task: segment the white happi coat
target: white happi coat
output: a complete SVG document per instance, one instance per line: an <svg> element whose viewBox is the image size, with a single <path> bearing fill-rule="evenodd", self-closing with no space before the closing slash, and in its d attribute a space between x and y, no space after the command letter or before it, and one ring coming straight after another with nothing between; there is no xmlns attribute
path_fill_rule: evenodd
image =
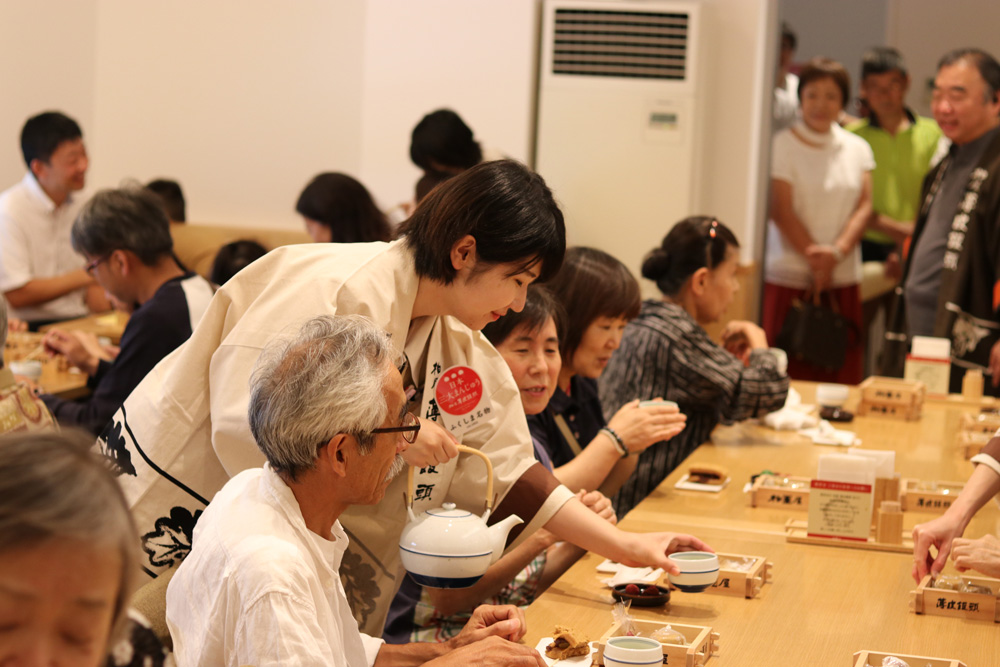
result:
<svg viewBox="0 0 1000 667"><path fill-rule="evenodd" d="M265 462L250 433L247 414L250 374L262 348L277 335L293 333L310 318L323 314L361 314L385 329L410 363L403 381L417 390L410 407L422 417L439 418L432 392L442 371L457 365L473 368L481 377L484 390L479 419L463 434L462 443L486 452L493 463L499 501L492 520L514 512L529 524L522 537L547 522L572 494L535 463L530 437L516 386L503 359L482 336L450 317L426 317L410 321L418 283L411 252L403 240L387 244L316 244L277 248L239 273L219 290L189 341L160 362L129 397L97 442L103 453L113 460L139 527L149 575L178 564L189 551L193 527L202 509L231 476ZM400 582L398 539L406 520L403 499L405 474L389 485L384 500L376 506L350 508L340 519L352 543L340 568L361 631L380 637L388 606ZM485 496L484 466L476 457L461 456L448 463L419 471L415 484L420 490L415 509L436 507L446 500L480 514Z"/></svg>

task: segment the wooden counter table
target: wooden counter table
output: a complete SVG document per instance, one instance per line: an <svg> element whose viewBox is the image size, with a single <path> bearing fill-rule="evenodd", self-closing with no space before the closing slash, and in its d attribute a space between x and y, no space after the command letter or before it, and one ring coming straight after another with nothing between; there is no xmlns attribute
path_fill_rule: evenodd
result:
<svg viewBox="0 0 1000 667"><path fill-rule="evenodd" d="M633 531L673 530L695 534L721 552L764 557L774 565L773 578L757 598L747 599L708 593L686 594L675 590L667 608L633 609L636 618L709 626L721 634L719 655L710 660L708 666L850 665L853 653L864 649L961 660L970 666L1000 665L1000 624L910 613L910 591L917 587L911 577L912 555L786 542L783 525L788 518L806 518L806 511L750 507L742 488L752 474L765 470L814 477L819 454L844 451L844 448L815 445L800 436L747 424L715 432L714 442L702 446L651 495L623 520L620 527ZM952 443L961 414L976 407L956 402L927 401L920 421L906 422L883 418L859 418L836 427L857 431L865 449L896 449L896 469L905 478L965 482L973 468ZM589 553L528 608L526 643L533 646L558 623L570 625L592 640L599 639L612 623L612 599L595 568L604 559ZM719 494L676 490L673 485L693 462L710 462L727 467L733 480ZM964 535L976 538L987 532L1000 533L1000 512L993 501L980 511ZM905 528L936 515L905 512ZM805 402L813 402L814 384L795 383ZM856 391L846 407L851 410L858 400ZM950 562L946 572L955 573Z"/></svg>
<svg viewBox="0 0 1000 667"><path fill-rule="evenodd" d="M43 355L37 355L42 363L42 374L37 384L46 392L67 399L79 398L90 393L87 384L88 378L86 374L67 367L57 359ZM4 350L4 364L9 367L10 362L22 358L26 354L32 353L41 343L43 335L39 333L23 333L13 333L8 335L7 345Z"/></svg>

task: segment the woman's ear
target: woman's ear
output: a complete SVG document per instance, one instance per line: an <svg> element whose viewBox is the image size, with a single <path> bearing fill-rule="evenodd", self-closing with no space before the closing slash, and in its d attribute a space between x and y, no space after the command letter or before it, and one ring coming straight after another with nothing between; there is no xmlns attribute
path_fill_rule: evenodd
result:
<svg viewBox="0 0 1000 667"><path fill-rule="evenodd" d="M457 272L465 268L472 268L476 262L476 239L470 235L466 235L453 244L450 257L453 267Z"/></svg>
<svg viewBox="0 0 1000 667"><path fill-rule="evenodd" d="M709 275L709 269L706 267L702 267L693 273L690 278L690 285L692 293L696 296L702 296L705 292Z"/></svg>

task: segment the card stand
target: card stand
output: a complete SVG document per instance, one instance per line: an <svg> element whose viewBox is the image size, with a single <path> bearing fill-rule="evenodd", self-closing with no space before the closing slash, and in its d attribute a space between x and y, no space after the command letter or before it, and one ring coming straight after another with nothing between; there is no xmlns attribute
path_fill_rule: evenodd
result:
<svg viewBox="0 0 1000 667"><path fill-rule="evenodd" d="M862 382L859 386L861 397L857 410L858 416L881 416L909 420L916 420L920 418L924 401L926 397L926 388L923 382L908 380L872 376Z"/></svg>
<svg viewBox="0 0 1000 667"><path fill-rule="evenodd" d="M749 492L750 507L782 508L786 509L807 510L808 506L811 478L796 476L775 476L762 474L757 477ZM797 488L791 488L783 486L764 486L767 482L776 480L787 480L792 483L802 484Z"/></svg>
<svg viewBox="0 0 1000 667"><path fill-rule="evenodd" d="M903 511L909 511L940 514L947 510L964 487L964 482L936 482L937 490L920 489L921 480L907 479L903 481L903 488L900 498Z"/></svg>
<svg viewBox="0 0 1000 667"><path fill-rule="evenodd" d="M993 594L964 593L956 591L931 587L931 575L926 575L916 590L911 591L910 609L917 614L935 615L996 622L1000 622L1000 580L978 576L967 576L963 574L961 578L974 584L989 588Z"/></svg>
<svg viewBox="0 0 1000 667"><path fill-rule="evenodd" d="M854 653L852 665L856 667L881 667L885 658L891 656L896 657L906 662L910 665L921 667L968 667L965 663L958 660L935 658L920 656L878 652L865 650Z"/></svg>
<svg viewBox="0 0 1000 667"><path fill-rule="evenodd" d="M732 570L721 567L717 583L704 591L723 595L742 597L749 599L758 596L765 583L769 583L773 577L773 564L758 556L747 556L739 554L733 554L717 553L721 565L723 558L731 558L735 559L750 558L755 561L747 571Z"/></svg>
<svg viewBox="0 0 1000 667"><path fill-rule="evenodd" d="M661 644L664 657L663 664L680 667L703 667L713 655L718 655L719 635L710 627L634 619L633 622L640 636L650 637L657 630L667 625L682 634L688 645ZM592 664L604 666L603 652L606 643L609 638L624 635L620 623L616 623L595 643L596 651L592 657Z"/></svg>
<svg viewBox="0 0 1000 667"><path fill-rule="evenodd" d="M790 519L785 523L786 542L841 547L872 551L882 551L913 554L913 539L906 531L902 531L900 543L880 542L871 537L866 541L810 536L808 532L807 521Z"/></svg>

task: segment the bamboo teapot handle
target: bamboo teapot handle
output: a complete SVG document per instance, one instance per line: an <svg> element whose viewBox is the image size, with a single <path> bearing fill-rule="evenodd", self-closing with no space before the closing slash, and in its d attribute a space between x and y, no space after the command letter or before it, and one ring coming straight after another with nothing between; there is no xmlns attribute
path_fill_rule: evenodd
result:
<svg viewBox="0 0 1000 667"><path fill-rule="evenodd" d="M479 450L458 443L457 448L460 454L465 453L473 454L480 457L484 461L487 471L486 510L492 510L494 482L493 467L488 456ZM407 476L406 499L406 507L412 507L414 491L414 466L408 466Z"/></svg>

